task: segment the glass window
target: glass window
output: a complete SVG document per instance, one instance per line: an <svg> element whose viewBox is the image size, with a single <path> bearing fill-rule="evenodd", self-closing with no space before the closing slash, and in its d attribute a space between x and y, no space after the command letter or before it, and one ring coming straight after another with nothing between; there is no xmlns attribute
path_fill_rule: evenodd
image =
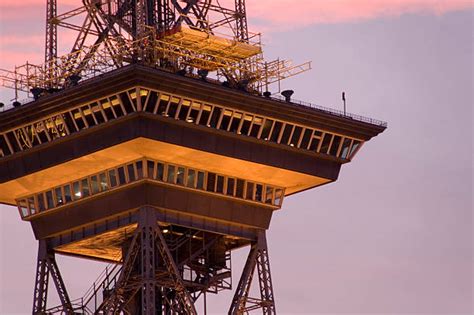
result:
<svg viewBox="0 0 474 315"><path fill-rule="evenodd" d="M189 187L194 188L196 183L196 176L195 170L189 169L188 170L187 177L187 181L186 186Z"/></svg>
<svg viewBox="0 0 474 315"><path fill-rule="evenodd" d="M134 165L133 164L129 164L128 166L127 164L127 170L128 174L129 182L132 182L136 180L136 176L134 168Z"/></svg>
<svg viewBox="0 0 474 315"><path fill-rule="evenodd" d="M112 169L114 170L109 170L109 174L110 184L111 187L114 187L118 185L117 179L116 170Z"/></svg>
<svg viewBox="0 0 474 315"><path fill-rule="evenodd" d="M54 208L55 206L54 204L53 195L52 191L48 191L45 193L46 197L46 198L48 209Z"/></svg>
<svg viewBox="0 0 474 315"><path fill-rule="evenodd" d="M274 125L272 133L270 137L270 141L275 142L277 142L283 125L281 122L276 121Z"/></svg>
<svg viewBox="0 0 474 315"><path fill-rule="evenodd" d="M233 178L228 178L227 181L227 195L234 196L235 183L235 179Z"/></svg>
<svg viewBox="0 0 474 315"><path fill-rule="evenodd" d="M267 140L269 139L270 132L274 121L269 119L266 119L264 124L260 138L260 139Z"/></svg>
<svg viewBox="0 0 474 315"><path fill-rule="evenodd" d="M216 192L219 193L223 193L224 191L224 176L222 176L218 175L217 178Z"/></svg>
<svg viewBox="0 0 474 315"><path fill-rule="evenodd" d="M333 156L336 156L339 148L340 143L342 138L340 136L334 135L333 141L330 149L329 154Z"/></svg>
<svg viewBox="0 0 474 315"><path fill-rule="evenodd" d="M213 192L215 191L216 178L216 174L214 173L210 173L209 171L207 178L207 189L205 190Z"/></svg>
<svg viewBox="0 0 474 315"><path fill-rule="evenodd" d="M137 179L142 179L143 177L143 162L141 161L137 161L135 165L136 165L137 175Z"/></svg>
<svg viewBox="0 0 474 315"><path fill-rule="evenodd" d="M42 143L45 143L49 141L47 131L43 122L38 122L36 128L36 133Z"/></svg>
<svg viewBox="0 0 474 315"><path fill-rule="evenodd" d="M250 182L247 182L246 189L246 199L251 200L255 199L254 198L253 194L254 192L254 184Z"/></svg>
<svg viewBox="0 0 474 315"><path fill-rule="evenodd" d="M244 135L248 135L250 130L250 127L252 123L253 116L246 114L245 114L240 131L240 134Z"/></svg>
<svg viewBox="0 0 474 315"><path fill-rule="evenodd" d="M79 109L76 108L76 109L71 110L72 117L73 117L79 129L80 130L84 129L86 126L81 113Z"/></svg>
<svg viewBox="0 0 474 315"><path fill-rule="evenodd" d="M63 114L62 115L63 119L70 133L73 133L77 131L76 126L71 116L70 112L68 112Z"/></svg>
<svg viewBox="0 0 474 315"><path fill-rule="evenodd" d="M183 100L182 102L178 116L179 120L183 120L183 122L187 118L191 103L191 101L187 100Z"/></svg>
<svg viewBox="0 0 474 315"><path fill-rule="evenodd" d="M295 127L293 133L293 135L291 137L290 145L296 147L297 147L302 131L302 127L296 126Z"/></svg>
<svg viewBox="0 0 474 315"><path fill-rule="evenodd" d="M105 122L105 118L98 103L95 102L95 103L90 104L91 111L94 116L97 123L98 124L104 123Z"/></svg>
<svg viewBox="0 0 474 315"><path fill-rule="evenodd" d="M175 97L171 97L171 101L168 107L168 109L167 116L173 118L174 118L177 112L178 107L180 99Z"/></svg>
<svg viewBox="0 0 474 315"><path fill-rule="evenodd" d="M117 169L118 173L118 179L119 185L122 185L126 183L125 167L124 169L124 167L120 167Z"/></svg>
<svg viewBox="0 0 474 315"><path fill-rule="evenodd" d="M77 182L73 182L73 191L74 197L73 195L74 200L80 199L82 196L82 194L80 188L80 184L77 180Z"/></svg>
<svg viewBox="0 0 474 315"><path fill-rule="evenodd" d="M38 204L39 212L44 211L46 209L45 204L44 197L43 193L41 193L37 195Z"/></svg>
<svg viewBox="0 0 474 315"><path fill-rule="evenodd" d="M160 181L163 181L164 179L164 164L162 163L157 163L157 175L156 179Z"/></svg>
<svg viewBox="0 0 474 315"><path fill-rule="evenodd" d="M311 129L305 129L303 136L303 137L300 144L300 148L304 149L308 149L309 144L311 139L312 131ZM314 148L313 150L315 150Z"/></svg>
<svg viewBox="0 0 474 315"><path fill-rule="evenodd" d="M30 197L27 199L29 210L30 208L30 214L32 215L36 213L36 208L34 200L34 197Z"/></svg>
<svg viewBox="0 0 474 315"><path fill-rule="evenodd" d="M123 92L119 94L119 96L124 108L127 113L131 113L135 111L135 110L132 104L128 95L128 93L124 92Z"/></svg>
<svg viewBox="0 0 474 315"><path fill-rule="evenodd" d="M175 166L173 165L168 165L167 172L167 182L171 183L175 183Z"/></svg>
<svg viewBox="0 0 474 315"><path fill-rule="evenodd" d="M101 191L106 191L108 189L108 185L107 178L105 173L101 173L100 175L99 173L99 179L100 187Z"/></svg>
<svg viewBox="0 0 474 315"><path fill-rule="evenodd" d="M333 135L328 133L327 132L324 136L323 141L321 145L321 147L319 151L320 153L327 154L331 140Z"/></svg>
<svg viewBox="0 0 474 315"><path fill-rule="evenodd" d="M243 114L239 112L234 112L230 126L229 131L236 133L237 133L238 130L241 122L242 120Z"/></svg>
<svg viewBox="0 0 474 315"><path fill-rule="evenodd" d="M209 126L213 128L217 128L217 124L219 121L220 115L221 117L222 108L215 106L214 105L213 110L210 118L209 125Z"/></svg>
<svg viewBox="0 0 474 315"><path fill-rule="evenodd" d="M260 184L256 184L255 189L255 201L262 202L263 200L263 186Z"/></svg>
<svg viewBox="0 0 474 315"><path fill-rule="evenodd" d="M275 192L275 200L274 204L278 206L282 205L281 204L282 198L282 193L283 193L282 189L276 189Z"/></svg>
<svg viewBox="0 0 474 315"><path fill-rule="evenodd" d="M141 88L139 91L140 101L143 111L145 109L143 109L146 105L147 97L148 97L149 91L146 89Z"/></svg>
<svg viewBox="0 0 474 315"><path fill-rule="evenodd" d="M197 183L197 187L195 188L200 189L204 189L204 172L202 172L198 171Z"/></svg>
<svg viewBox="0 0 474 315"><path fill-rule="evenodd" d="M90 192L88 180L87 178L81 181L82 195L84 197L86 197L90 195Z"/></svg>
<svg viewBox="0 0 474 315"><path fill-rule="evenodd" d="M294 127L294 125L289 124L285 124L284 130L281 137L280 142L282 144L288 144L292 131Z"/></svg>
<svg viewBox="0 0 474 315"><path fill-rule="evenodd" d="M201 107L201 103L197 102L193 102L191 108L191 109L186 120L187 122L192 123L197 123L197 119L199 115L199 112Z"/></svg>
<svg viewBox="0 0 474 315"><path fill-rule="evenodd" d="M270 186L266 186L265 203L270 204L272 204L273 194L274 188Z"/></svg>
<svg viewBox="0 0 474 315"><path fill-rule="evenodd" d="M62 195L62 192L60 187L56 188L55 189L55 190L56 206L60 206L60 205L64 204L64 199Z"/></svg>
<svg viewBox="0 0 474 315"><path fill-rule="evenodd" d="M177 174L177 178L176 183L179 185L184 185L185 173L185 168L183 167L178 167Z"/></svg>
<svg viewBox="0 0 474 315"><path fill-rule="evenodd" d="M148 160L147 163L147 170L148 178L152 179L156 179L155 173L154 172L155 162L153 161Z"/></svg>
<svg viewBox="0 0 474 315"><path fill-rule="evenodd" d="M91 186L91 190L92 194L97 194L99 191L99 186L98 177L96 176L91 176L90 180Z"/></svg>
<svg viewBox="0 0 474 315"><path fill-rule="evenodd" d="M350 158L352 159L355 154L361 143L361 142L357 140L353 140L353 144L350 151Z"/></svg>
<svg viewBox="0 0 474 315"><path fill-rule="evenodd" d="M158 98L158 93L154 91L151 91L150 95L147 101L146 102L142 102L143 110L151 113L155 113L154 112Z"/></svg>
<svg viewBox="0 0 474 315"><path fill-rule="evenodd" d="M341 151L340 156L341 158L346 159L348 155L349 147L350 149L351 139L347 138L345 138L343 142Z"/></svg>
<svg viewBox="0 0 474 315"><path fill-rule="evenodd" d="M92 114L92 112L88 105L81 107L81 109L85 119L86 119L88 126L91 127L96 125L96 122Z"/></svg>
<svg viewBox="0 0 474 315"><path fill-rule="evenodd" d="M120 103L120 102L116 95L109 97L110 103L112 105L112 109L113 109L116 116L119 117L123 116L125 114Z"/></svg>
<svg viewBox="0 0 474 315"><path fill-rule="evenodd" d="M212 108L211 106L207 105L203 105L203 106L200 117L199 118L199 124L202 125L207 126L208 124L208 122Z"/></svg>
<svg viewBox="0 0 474 315"><path fill-rule="evenodd" d="M166 114L166 108L170 100L170 96L166 95L161 95L159 102L158 108L157 110L157 114L165 116Z"/></svg>
<svg viewBox="0 0 474 315"><path fill-rule="evenodd" d="M318 147L320 142L320 138L314 137L313 137L311 141L311 143L309 149L309 150L314 151L316 151Z"/></svg>
<svg viewBox="0 0 474 315"><path fill-rule="evenodd" d="M263 119L262 117L255 117L252 123L252 124L250 132L250 136L253 137L257 138L260 131L262 125Z"/></svg>
<svg viewBox="0 0 474 315"><path fill-rule="evenodd" d="M25 217L29 215L26 199L23 199L18 201L19 208L22 217Z"/></svg>
<svg viewBox="0 0 474 315"><path fill-rule="evenodd" d="M237 180L236 193L236 197L241 198L243 198L244 192L244 184L245 184L244 180L238 179Z"/></svg>
<svg viewBox="0 0 474 315"><path fill-rule="evenodd" d="M64 197L65 199L64 198L65 203L68 203L72 201L71 187L70 185L66 185L63 187L64 193Z"/></svg>
<svg viewBox="0 0 474 315"><path fill-rule="evenodd" d="M219 129L224 130L228 130L232 115L232 111L228 110L224 110L219 128Z"/></svg>

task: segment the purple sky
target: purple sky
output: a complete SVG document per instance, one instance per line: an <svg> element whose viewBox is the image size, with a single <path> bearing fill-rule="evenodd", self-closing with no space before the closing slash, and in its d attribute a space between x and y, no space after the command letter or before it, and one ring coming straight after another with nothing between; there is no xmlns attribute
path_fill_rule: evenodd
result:
<svg viewBox="0 0 474 315"><path fill-rule="evenodd" d="M283 88L295 89L295 98L340 109L340 92L346 90L348 111L388 121L389 127L385 132L366 144L353 162L343 166L338 182L285 199L283 208L275 214L268 234L272 272L278 313L283 314L473 314L472 240L473 112L473 9L445 12L420 12L398 15L386 15L337 21L329 24L306 22L298 27L284 27L266 34L265 52L268 58L292 58L297 62L313 60L313 71L284 82ZM29 225L21 221L15 208L0 205L0 314L28 314L31 309L37 246ZM80 297L105 266L98 263L75 259L59 257L59 264L72 298ZM36 19L11 25L11 16L0 13L0 68L11 67L11 62L7 58L12 50L24 48L33 55L43 48L25 43L12 47L15 41L1 39L18 37L26 31L22 25L35 25L41 37L43 9ZM231 293L208 298L210 314L225 314L231 301ZM233 256L234 280L236 285L246 251ZM254 17L250 22L265 28L266 18ZM8 94L0 93L5 102Z"/></svg>

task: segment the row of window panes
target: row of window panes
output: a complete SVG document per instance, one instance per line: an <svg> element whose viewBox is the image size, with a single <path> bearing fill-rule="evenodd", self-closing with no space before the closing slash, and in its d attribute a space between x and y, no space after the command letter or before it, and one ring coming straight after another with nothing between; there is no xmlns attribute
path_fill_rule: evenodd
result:
<svg viewBox="0 0 474 315"><path fill-rule="evenodd" d="M338 135L288 123L270 118L228 108L221 107L162 93L156 91L140 89L141 101L144 111L196 124L265 140L346 159L352 158L360 145L360 141Z"/></svg>
<svg viewBox="0 0 474 315"><path fill-rule="evenodd" d="M70 110L53 116L7 132L0 135L0 157L28 149L33 147L79 131L126 115L137 110L135 89L123 92L105 98Z"/></svg>
<svg viewBox="0 0 474 315"><path fill-rule="evenodd" d="M360 146L361 141L281 121L236 110L225 108L144 89L139 90L140 97L137 101L137 89L132 89L70 110L54 116L8 132L0 136L0 157L24 150L40 144L123 116L136 111L141 107L143 111L188 122L286 145L351 160Z"/></svg>
<svg viewBox="0 0 474 315"><path fill-rule="evenodd" d="M17 201L21 216L25 217L70 203L108 190L129 183L145 178L182 186L190 188L197 189L276 206L281 206L284 190L273 186L248 181L241 179L189 168L182 166L164 163L151 160L140 160L81 179Z"/></svg>

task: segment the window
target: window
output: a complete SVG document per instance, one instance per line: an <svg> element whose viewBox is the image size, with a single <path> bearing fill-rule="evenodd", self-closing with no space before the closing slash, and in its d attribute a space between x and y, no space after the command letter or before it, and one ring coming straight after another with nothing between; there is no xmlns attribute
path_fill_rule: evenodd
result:
<svg viewBox="0 0 474 315"><path fill-rule="evenodd" d="M309 144L311 139L312 134L312 130L306 128L305 130L300 144L300 148L304 149L308 149ZM315 150L314 148L313 150Z"/></svg>
<svg viewBox="0 0 474 315"><path fill-rule="evenodd" d="M108 185L107 178L105 173L101 173L100 175L99 173L99 179L100 187L101 191L106 191L108 189Z"/></svg>
<svg viewBox="0 0 474 315"><path fill-rule="evenodd" d="M56 205L54 206L59 206L63 204L64 204L64 199L62 195L62 192L60 187L56 188L55 187L54 193L55 191Z"/></svg>
<svg viewBox="0 0 474 315"><path fill-rule="evenodd" d="M75 122L79 129L80 130L86 128L86 125L83 118L82 114L80 110L76 108L76 109L71 110L71 112L70 112Z"/></svg>
<svg viewBox="0 0 474 315"><path fill-rule="evenodd" d="M142 179L143 177L143 162L141 161L137 161L135 165L136 165L137 177L137 179Z"/></svg>
<svg viewBox="0 0 474 315"><path fill-rule="evenodd" d="M31 197L27 198L28 205L30 212L31 216L32 215L36 213L36 208L34 200L34 197Z"/></svg>
<svg viewBox="0 0 474 315"><path fill-rule="evenodd" d="M320 142L320 138L318 137L313 137L311 140L310 147L309 145L309 150L314 151L316 151L318 148Z"/></svg>
<svg viewBox="0 0 474 315"><path fill-rule="evenodd" d="M54 204L53 195L52 191L48 191L45 193L46 197L46 198L48 209L54 208L55 206Z"/></svg>
<svg viewBox="0 0 474 315"><path fill-rule="evenodd" d="M120 167L117 169L118 173L118 179L119 185L122 185L126 183L126 178L125 171L124 167Z"/></svg>
<svg viewBox="0 0 474 315"><path fill-rule="evenodd" d="M158 98L158 93L154 91L151 91L150 95L146 101L147 102L143 102L142 100L143 111L154 113L154 112Z"/></svg>
<svg viewBox="0 0 474 315"><path fill-rule="evenodd" d="M276 121L273 127L273 129L270 137L270 141L274 142L278 142L279 137L281 129L283 124L280 122Z"/></svg>
<svg viewBox="0 0 474 315"><path fill-rule="evenodd" d="M184 167L178 167L176 183L179 185L184 185L185 174L185 170Z"/></svg>
<svg viewBox="0 0 474 315"><path fill-rule="evenodd" d="M219 129L224 130L228 130L232 115L232 111L228 110L224 110L220 124Z"/></svg>
<svg viewBox="0 0 474 315"><path fill-rule="evenodd" d="M166 114L166 109L169 102L171 98L167 95L161 95L159 102L158 108L157 111L158 114L161 115L165 116Z"/></svg>
<svg viewBox="0 0 474 315"><path fill-rule="evenodd" d="M110 184L111 187L114 187L118 185L117 179L116 170L109 170L109 174Z"/></svg>
<svg viewBox="0 0 474 315"><path fill-rule="evenodd" d="M203 106L200 117L199 118L199 124L202 125L206 126L208 125L208 121L210 117L210 112L211 114L212 107L208 105L203 105Z"/></svg>
<svg viewBox="0 0 474 315"><path fill-rule="evenodd" d="M97 194L99 192L99 188L98 177L96 176L91 176L90 180L91 186L91 190L92 194Z"/></svg>
<svg viewBox="0 0 474 315"><path fill-rule="evenodd" d="M147 170L148 178L155 179L156 179L156 176L154 172L155 162L153 161L148 160L147 163Z"/></svg>
<svg viewBox="0 0 474 315"><path fill-rule="evenodd" d="M270 204L272 204L273 200L273 191L274 191L273 187L269 186L266 186L265 203Z"/></svg>
<svg viewBox="0 0 474 315"><path fill-rule="evenodd" d="M164 180L164 164L162 163L157 163L157 174L156 178L157 180L162 181Z"/></svg>
<svg viewBox="0 0 474 315"><path fill-rule="evenodd" d="M68 203L72 201L71 186L69 185L67 185L63 187L64 195L64 202L67 203Z"/></svg>
<svg viewBox="0 0 474 315"><path fill-rule="evenodd" d="M199 112L201 107L201 103L197 102L193 102L191 108L191 109L186 120L187 122L192 123L197 123L198 115L199 117Z"/></svg>
<svg viewBox="0 0 474 315"><path fill-rule="evenodd" d="M135 111L135 109L131 101L127 92L123 92L119 94L119 95L121 103L122 103L126 113L131 113Z"/></svg>
<svg viewBox="0 0 474 315"><path fill-rule="evenodd" d="M340 136L334 135L333 139L329 153L330 155L335 156L337 155L340 143L342 138Z"/></svg>
<svg viewBox="0 0 474 315"><path fill-rule="evenodd" d="M227 193L225 194L232 196L234 196L235 184L235 179L233 178L228 178L227 185Z"/></svg>
<svg viewBox="0 0 474 315"><path fill-rule="evenodd" d="M257 138L260 131L262 125L263 119L262 117L255 117L252 123L251 129L250 132L250 136Z"/></svg>
<svg viewBox="0 0 474 315"><path fill-rule="evenodd" d="M74 197L73 195L74 200L80 199L82 196L82 194L80 188L80 184L77 180L77 182L73 182L73 191Z"/></svg>
<svg viewBox="0 0 474 315"><path fill-rule="evenodd" d="M260 138L264 140L268 140L270 135L271 130L274 121L269 119L266 119L264 124Z"/></svg>
<svg viewBox="0 0 474 315"><path fill-rule="evenodd" d="M218 174L217 179L216 192L219 193L223 193L224 191L224 177L219 175Z"/></svg>
<svg viewBox="0 0 474 315"><path fill-rule="evenodd" d="M256 184L255 187L255 201L262 202L263 198L263 186L260 184Z"/></svg>
<svg viewBox="0 0 474 315"><path fill-rule="evenodd" d="M302 132L302 127L296 126L295 127L293 133L291 137L290 144L290 146L297 147L298 145L299 140Z"/></svg>
<svg viewBox="0 0 474 315"><path fill-rule="evenodd" d="M90 192L88 180L87 178L81 181L82 195L82 197L86 197L90 195Z"/></svg>
<svg viewBox="0 0 474 315"><path fill-rule="evenodd" d="M351 142L351 139L347 138L345 138L343 142L341 151L340 156L341 158L346 159L347 159L350 146Z"/></svg>
<svg viewBox="0 0 474 315"><path fill-rule="evenodd" d="M288 144L292 131L294 127L293 125L289 124L285 124L284 130L281 137L280 143L283 144Z"/></svg>
<svg viewBox="0 0 474 315"><path fill-rule="evenodd" d="M331 140L333 135L328 133L325 133L321 147L319 152L325 154L327 154Z"/></svg>
<svg viewBox="0 0 474 315"><path fill-rule="evenodd" d="M361 143L360 141L356 140L354 140L352 146L350 150L350 158L352 159L355 154L357 151Z"/></svg>
<svg viewBox="0 0 474 315"><path fill-rule="evenodd" d="M274 204L278 206L280 206L281 205L283 192L282 189L276 189L275 192L275 200Z"/></svg>
<svg viewBox="0 0 474 315"><path fill-rule="evenodd" d="M171 100L168 106L167 117L175 118L180 100L180 99L175 97L171 97Z"/></svg>
<svg viewBox="0 0 474 315"><path fill-rule="evenodd" d="M254 192L254 184L250 182L247 182L246 189L246 199L251 200L255 199L254 198L253 194Z"/></svg>
<svg viewBox="0 0 474 315"><path fill-rule="evenodd" d="M198 173L197 182L197 186L196 188L200 189L204 189L204 175L205 175L204 173L199 171Z"/></svg>
<svg viewBox="0 0 474 315"><path fill-rule="evenodd" d="M111 107L117 117L120 117L125 115L126 113L122 107L118 98L116 97L118 96L112 96L108 99L110 100Z"/></svg>
<svg viewBox="0 0 474 315"><path fill-rule="evenodd" d="M37 195L37 199L38 203L39 212L44 211L46 208L44 199L44 195L41 193Z"/></svg>
<svg viewBox="0 0 474 315"><path fill-rule="evenodd" d="M230 126L229 131L232 132L237 133L240 126L240 124L242 120L243 114L239 112L234 112Z"/></svg>
<svg viewBox="0 0 474 315"><path fill-rule="evenodd" d="M207 186L206 190L209 191L214 192L215 190L216 178L216 174L214 173L208 173L207 180Z"/></svg>
<svg viewBox="0 0 474 315"><path fill-rule="evenodd" d="M175 169L176 169L174 165L168 165L167 172L167 182L170 183L175 183Z"/></svg>
<svg viewBox="0 0 474 315"><path fill-rule="evenodd" d="M190 109L191 101L187 100L183 100L182 102L178 116L179 120L181 120L185 121L188 115L189 109Z"/></svg>
<svg viewBox="0 0 474 315"><path fill-rule="evenodd" d="M128 171L129 182L132 182L136 180L136 176L134 168L134 165L133 164L129 164L128 166L127 164L127 173Z"/></svg>
<svg viewBox="0 0 474 315"><path fill-rule="evenodd" d="M186 186L189 187L194 188L196 184L196 174L195 170L189 169L187 175L187 181Z"/></svg>
<svg viewBox="0 0 474 315"><path fill-rule="evenodd" d="M22 217L25 217L29 215L26 199L21 199L23 200L19 200L18 205L19 203L19 208Z"/></svg>
<svg viewBox="0 0 474 315"><path fill-rule="evenodd" d="M236 193L236 197L241 198L243 198L244 190L244 184L245 184L244 180L238 179L237 178Z"/></svg>
<svg viewBox="0 0 474 315"><path fill-rule="evenodd" d="M217 125L222 112L222 108L214 106L213 109L209 122L209 126L213 128L217 128Z"/></svg>
<svg viewBox="0 0 474 315"><path fill-rule="evenodd" d="M246 114L244 117L240 131L240 134L244 135L248 135L250 130L250 127L252 123L253 116Z"/></svg>

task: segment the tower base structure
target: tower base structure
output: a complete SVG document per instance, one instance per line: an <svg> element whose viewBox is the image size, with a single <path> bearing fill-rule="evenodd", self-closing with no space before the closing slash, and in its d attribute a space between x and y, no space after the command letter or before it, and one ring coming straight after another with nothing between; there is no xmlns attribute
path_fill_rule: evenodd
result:
<svg viewBox="0 0 474 315"><path fill-rule="evenodd" d="M82 298L71 300L68 294L55 259L55 253L47 239L39 240L39 247L33 307L33 314L141 314L145 315L158 314L198 314L194 303L203 296L210 292L216 293L222 290L231 288L230 252L226 248L223 242L224 236L198 230L166 225L158 221L156 209L145 205L138 210L138 226L122 245L122 261L111 268L105 271ZM265 231L261 230L256 239L249 243L250 251L229 310L229 315L246 314L251 311L260 310L265 314L276 314ZM54 282L62 305L47 309L48 285L50 275ZM249 297L250 288L255 273L259 279L260 297Z"/></svg>

